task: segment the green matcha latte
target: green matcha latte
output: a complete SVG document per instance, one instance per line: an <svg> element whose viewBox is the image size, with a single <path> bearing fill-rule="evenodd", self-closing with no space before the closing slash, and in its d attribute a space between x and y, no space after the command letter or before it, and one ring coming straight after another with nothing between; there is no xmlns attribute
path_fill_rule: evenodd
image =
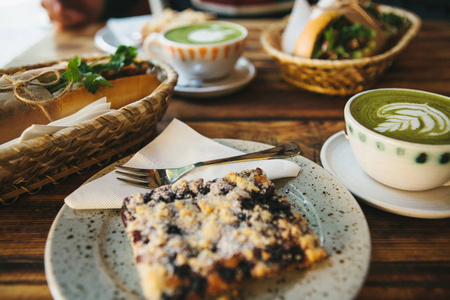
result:
<svg viewBox="0 0 450 300"><path fill-rule="evenodd" d="M361 124L367 128L388 137L400 140L414 143L439 145L444 144L450 144L450 98L434 94L423 92L404 90L380 90L362 94L352 102L350 109L352 116Z"/></svg>
<svg viewBox="0 0 450 300"><path fill-rule="evenodd" d="M178 43L189 44L213 44L220 43L233 40L238 38L242 36L243 32L236 27L231 25L218 22L214 23L210 22L208 23L203 23L188 25L180 27L168 31L163 35L167 39Z"/></svg>

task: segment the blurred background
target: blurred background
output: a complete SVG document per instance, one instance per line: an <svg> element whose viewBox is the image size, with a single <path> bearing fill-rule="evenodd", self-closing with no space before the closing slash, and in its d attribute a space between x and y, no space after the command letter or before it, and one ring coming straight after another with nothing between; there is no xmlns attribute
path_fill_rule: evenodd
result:
<svg viewBox="0 0 450 300"><path fill-rule="evenodd" d="M53 26L48 18L46 10L42 7L39 0L0 0L0 69L15 57L21 54L48 34L52 30Z"/></svg>
<svg viewBox="0 0 450 300"><path fill-rule="evenodd" d="M51 23L46 10L41 5L41 0L0 0L0 68L3 67L15 57L24 52L54 29L54 25ZM189 7L200 8L213 8L218 7L210 4L216 4L229 6L239 2L241 6L244 1L230 0L170 0L104 0L108 3L107 10L103 15L103 19L110 17L125 17L150 13L149 2L161 2L177 10L182 10ZM414 12L424 19L450 19L450 0L380 0L374 2L397 6L405 8ZM294 1L288 0L273 0L279 4L282 9L273 11L265 11L253 14L239 14L239 17L267 17L278 18L288 14ZM257 2L268 4L272 0L251 0L247 2L253 4ZM216 11L222 17L233 17L233 14L229 12L222 14ZM77 3L78 0L60 0L66 2L72 2ZM314 4L318 1L309 0L310 4Z"/></svg>

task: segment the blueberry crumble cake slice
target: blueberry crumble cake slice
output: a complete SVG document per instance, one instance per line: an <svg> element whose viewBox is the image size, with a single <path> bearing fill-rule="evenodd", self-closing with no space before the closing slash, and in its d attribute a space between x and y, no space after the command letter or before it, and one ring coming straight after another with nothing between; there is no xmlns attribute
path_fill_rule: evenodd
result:
<svg viewBox="0 0 450 300"><path fill-rule="evenodd" d="M173 185L162 186L146 194L136 194L126 198L122 208L122 218L133 249L144 295L148 299L202 299L238 288L249 279L270 277L282 270L308 266L324 258L327 254L320 245L318 238L299 215L291 212L291 207L286 198L276 194L274 184L268 180L261 168L237 173L230 173L226 177L206 182L201 179L190 181L180 181Z"/></svg>

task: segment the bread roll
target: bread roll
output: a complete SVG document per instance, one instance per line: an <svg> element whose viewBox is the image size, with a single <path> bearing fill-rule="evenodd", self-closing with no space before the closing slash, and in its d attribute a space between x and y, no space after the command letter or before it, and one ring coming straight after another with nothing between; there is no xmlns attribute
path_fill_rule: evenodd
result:
<svg viewBox="0 0 450 300"><path fill-rule="evenodd" d="M159 86L160 82L155 74L143 74L109 80L113 87L104 86L100 86L94 95L88 91L84 86L76 89L55 100L54 102L45 106L46 111L48 112L52 120L57 120L68 116L76 112L85 106L103 97L107 97L107 101L111 103L111 108L117 109L135 101L139 100L149 95ZM50 121L39 106L24 103L17 99L13 99L13 101L2 101L5 103L0 102L0 144L11 140L20 136L25 129L34 124L48 124ZM7 94L15 98L11 92L1 94Z"/></svg>

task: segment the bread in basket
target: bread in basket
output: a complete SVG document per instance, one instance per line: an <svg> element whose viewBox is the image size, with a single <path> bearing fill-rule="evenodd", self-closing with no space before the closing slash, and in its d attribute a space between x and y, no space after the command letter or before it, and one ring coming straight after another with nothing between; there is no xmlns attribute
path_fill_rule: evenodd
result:
<svg viewBox="0 0 450 300"><path fill-rule="evenodd" d="M152 92L141 99L136 101L89 121L85 121L77 125L68 127L57 132L10 145L0 148L0 203L9 204L16 200L20 194L37 192L45 185L51 183L55 184L69 175L83 170L95 164L99 164L106 161L132 147L149 140L156 131L156 124L163 116L169 104L178 76L176 72L168 65L157 60L150 59L141 61L149 64L152 73L156 75L159 84ZM36 69L59 64L60 60L46 63L0 70L4 74L13 74L20 71ZM94 60L97 58L90 58L86 60ZM11 129L15 124L11 124Z"/></svg>
<svg viewBox="0 0 450 300"><path fill-rule="evenodd" d="M306 90L323 94L332 95L352 95L372 87L392 64L395 58L406 48L409 43L418 32L421 24L420 18L416 15L403 9L380 5L381 12L391 12L408 20L409 26L395 45L383 52L374 56L355 59L337 60L327 60L306 58L295 56L285 53L281 49L281 44L282 34L287 23L289 16L273 24L263 31L260 40L263 47L266 52L277 61L280 66L283 79L287 82Z"/></svg>

